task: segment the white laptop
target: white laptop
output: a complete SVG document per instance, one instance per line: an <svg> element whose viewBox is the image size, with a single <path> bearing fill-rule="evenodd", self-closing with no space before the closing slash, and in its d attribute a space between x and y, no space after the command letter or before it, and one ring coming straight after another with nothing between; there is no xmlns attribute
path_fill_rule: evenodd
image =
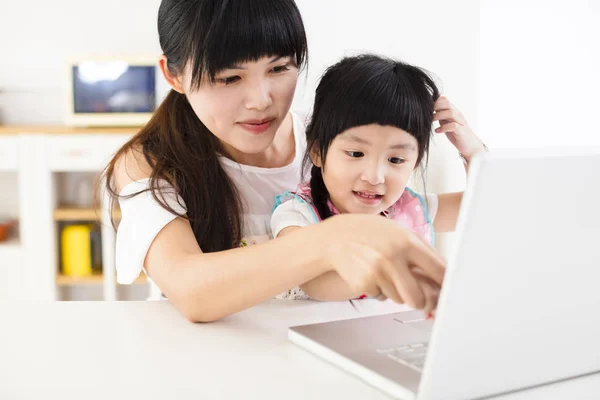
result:
<svg viewBox="0 0 600 400"><path fill-rule="evenodd" d="M394 397L405 399L477 399L507 393L600 371L600 149L555 149L551 150L495 151L479 156L473 161L457 227L457 245L449 263L435 322L423 320L423 314L418 311L293 327L289 331L289 340L344 369Z"/></svg>

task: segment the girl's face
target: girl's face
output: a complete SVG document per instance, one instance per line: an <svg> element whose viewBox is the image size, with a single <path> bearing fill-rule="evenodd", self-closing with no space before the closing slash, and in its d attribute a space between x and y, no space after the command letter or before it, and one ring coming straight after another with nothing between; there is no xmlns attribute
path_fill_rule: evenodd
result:
<svg viewBox="0 0 600 400"><path fill-rule="evenodd" d="M317 156L313 156L313 162L322 168L323 178L332 202L341 213L379 214L395 203L400 197L415 168L418 157L418 144L415 138L407 132L395 127L372 124L349 129L335 137L328 150L324 167Z"/></svg>
<svg viewBox="0 0 600 400"><path fill-rule="evenodd" d="M221 142L228 154L235 160L241 162L266 151L272 143L278 129L288 113L294 96L298 75L298 71L293 57L263 57L257 61L240 63L217 73L214 82L203 80L198 90L191 90L191 72L189 64L182 77L184 91L193 109L199 118L206 126Z"/></svg>

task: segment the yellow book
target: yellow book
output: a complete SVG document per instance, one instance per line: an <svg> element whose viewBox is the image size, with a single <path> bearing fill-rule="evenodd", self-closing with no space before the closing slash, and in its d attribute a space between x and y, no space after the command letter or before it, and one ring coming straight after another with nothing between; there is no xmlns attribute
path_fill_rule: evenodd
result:
<svg viewBox="0 0 600 400"><path fill-rule="evenodd" d="M88 223L84 225L73 225L65 226L62 231L61 239L62 270L64 275L71 276L87 276L92 275L92 266L90 236L91 227Z"/></svg>

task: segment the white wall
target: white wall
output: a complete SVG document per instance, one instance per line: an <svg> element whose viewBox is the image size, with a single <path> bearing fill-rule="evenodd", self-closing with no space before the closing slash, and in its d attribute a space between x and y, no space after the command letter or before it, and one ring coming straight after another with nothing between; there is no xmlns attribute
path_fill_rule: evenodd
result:
<svg viewBox="0 0 600 400"><path fill-rule="evenodd" d="M600 145L600 124L597 119L600 114L600 0L502 0L484 0L481 4L480 92L479 129L491 147L499 148Z"/></svg>
<svg viewBox="0 0 600 400"><path fill-rule="evenodd" d="M156 16L160 0L107 0L100 2L85 0L57 0L50 2L38 0L31 2L11 2L10 6L2 5L0 15L0 33L3 61L0 65L0 89L6 90L0 96L5 122L24 123L60 123L62 116L61 104L66 86L64 60L72 56L87 55L135 55L157 57L160 53L156 29ZM364 1L330 0L298 0L308 33L311 62L306 86L299 85L295 106L306 109L310 107L317 79L325 68L345 54L360 51L372 51L406 60L427 68L441 78L447 93L475 120L478 7L476 0L463 1L459 7L442 0L416 2L405 0L374 0L366 7ZM45 99L55 100L49 104Z"/></svg>
<svg viewBox="0 0 600 400"><path fill-rule="evenodd" d="M64 113L66 82L65 59L82 55L97 55L158 56L160 52L156 29L156 20L159 0L104 0L100 1L82 0L36 0L25 2L0 0L0 92L0 122L24 124L61 124Z"/></svg>
<svg viewBox="0 0 600 400"><path fill-rule="evenodd" d="M160 53L156 29L156 16L160 0L108 0L101 2L81 0L57 0L50 2L39 0L32 2L11 2L10 7L3 5L0 14L0 37L2 41L2 61L0 66L0 120L5 123L36 124L44 123L61 124L65 105L66 75L64 64L66 59L83 55L117 55L158 57ZM402 59L426 68L439 77L443 90L467 115L472 125L476 125L476 112L478 44L477 39L479 7L477 0L465 0L458 5L445 1L374 0L366 7L364 1L332 0L297 0L305 21L309 41L310 61L308 72L300 82L294 106L306 111L310 109L317 80L327 66L335 62L345 54L368 51ZM433 180L448 182L434 175ZM446 142L437 146L447 150Z"/></svg>
<svg viewBox="0 0 600 400"><path fill-rule="evenodd" d="M477 127L478 57L479 2L475 0L465 0L456 3L443 0L428 1L390 0L359 1L337 0L318 1L314 0L296 0L303 15L308 35L310 54L310 65L305 88L298 91L295 104L299 108L310 110L317 81L325 68L340 59L343 55L361 52L373 52L400 59L425 68L437 76L441 89L463 112L472 126ZM442 191L461 190L464 186L464 172L456 154L445 138L432 144L430 166L427 182L428 190Z"/></svg>
<svg viewBox="0 0 600 400"><path fill-rule="evenodd" d="M64 61L70 57L88 55L158 56L160 52L156 29L156 17L160 0L67 0L16 2L1 0L0 33L2 61L0 65L0 100L0 122L18 124L60 124L64 115L66 89ZM310 111L317 81L324 69L344 55L367 51L401 59L426 68L437 76L443 91L463 112L473 126L477 127L477 99L479 4L478 0L463 0L459 3L437 0L416 1L406 0L372 0L367 3L362 0L297 0L307 28L310 61L308 73L301 78L293 106L303 111ZM464 173L454 151L444 139L432 144L428 191L460 190L464 185Z"/></svg>

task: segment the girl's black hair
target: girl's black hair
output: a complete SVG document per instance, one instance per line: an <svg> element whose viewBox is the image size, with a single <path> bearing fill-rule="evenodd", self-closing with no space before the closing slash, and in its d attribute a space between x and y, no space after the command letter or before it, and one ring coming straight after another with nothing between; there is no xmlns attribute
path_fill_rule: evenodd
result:
<svg viewBox="0 0 600 400"><path fill-rule="evenodd" d="M327 69L321 79L317 88L312 116L306 130L307 142L307 151L304 161L304 170L311 169L310 184L313 201L322 219L330 218L331 212L328 206L329 195L323 180L321 168L311 164L311 152L319 156L323 166L330 145L336 136L351 128L372 124L397 127L411 134L418 142L418 166L428 153L432 131L434 104L440 95L436 84L426 71L406 63L370 54L344 58L344 59Z"/></svg>
<svg viewBox="0 0 600 400"><path fill-rule="evenodd" d="M105 171L107 189L111 196L111 203L120 197L113 179L116 162L129 151L139 151L152 168L148 190L165 209L177 214L165 200L159 185L159 180L166 180L173 185L185 203L187 211L185 218L189 219L193 232L202 251L213 252L240 246L242 227L242 204L235 186L220 164L217 154L223 151L218 140L199 119L184 95L172 89L146 126L117 152ZM257 60L263 57L292 56L299 68L304 67L307 57L307 40L301 16L294 0L162 0L158 15L158 36L163 53L167 58L167 68L173 75L180 75L188 64L191 68L192 89L197 89L203 79L214 80L215 74L237 63ZM140 192L126 197L137 196Z"/></svg>

